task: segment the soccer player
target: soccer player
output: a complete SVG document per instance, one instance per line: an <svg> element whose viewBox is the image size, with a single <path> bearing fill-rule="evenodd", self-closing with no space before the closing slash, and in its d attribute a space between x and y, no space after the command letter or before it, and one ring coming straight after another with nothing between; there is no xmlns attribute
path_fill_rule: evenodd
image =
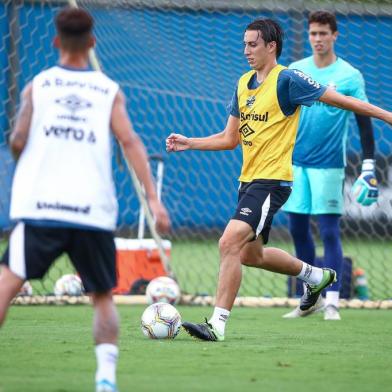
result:
<svg viewBox="0 0 392 392"><path fill-rule="evenodd" d="M115 252L113 233L117 218L117 205L111 167L111 130L122 146L126 159L132 166L143 185L159 231L166 232L171 224L166 210L157 198L144 146L133 129L126 110L124 96L117 84L102 73L88 69L88 52L96 42L92 34L93 19L85 10L66 7L58 13L55 20L57 32L54 42L60 53L59 64L38 74L25 88L21 96L20 110L10 138L11 149L18 159L12 187L11 207L10 216L18 222L11 234L8 248L3 256L0 280L0 326L4 320L11 300L18 292L25 280L42 278L55 259L64 252L68 254L80 276L86 292L90 293L95 312L93 331L97 361L96 392L116 392L116 366L118 354L117 344L119 325L118 315L112 299L111 289L116 286Z"/></svg>
<svg viewBox="0 0 392 392"><path fill-rule="evenodd" d="M170 134L166 141L166 149L170 152L189 150L219 150L234 149L239 143L242 145L243 157L237 208L219 240L220 264L215 307L212 317L206 322L197 324L188 322L182 324L190 335L208 341L223 341L225 336L225 326L241 283L241 264L297 277L305 282L306 290L300 301L301 310L308 310L316 304L322 290L336 280L336 273L331 269L320 269L298 259L279 249L264 247L267 243L273 216L287 200L290 194L292 182L292 155L299 118L301 105L311 105L316 100L369 116L374 116L392 124L392 114L375 106L341 94L314 81L301 71L289 69L277 64L277 59L281 53L283 32L275 20L261 19L253 22L247 26L244 36L244 53L252 70L241 76L231 103L231 110L225 129L221 132L203 138L189 138L179 134Z"/></svg>
<svg viewBox="0 0 392 392"><path fill-rule="evenodd" d="M297 257L312 265L315 261L315 247L310 228L310 215L317 215L320 235L324 246L324 265L335 270L339 276L342 271L343 255L339 229L339 222L343 209L343 189L345 158L345 145L351 112L339 109L322 102L319 102L311 107L306 107L302 109L293 158L294 180L292 192L289 199L282 209L289 212L290 230L295 246ZM309 75L318 82L329 86L342 94L367 101L363 78L360 72L335 54L334 45L338 35L336 19L332 13L325 11L317 11L310 14L308 19L310 44L314 55L291 64L289 68L298 69ZM377 201L378 192L374 169L374 138L370 117L357 114L356 119L360 133L363 153L362 173L355 186L363 183L363 194L358 194L358 201L364 205L369 205ZM339 280L326 289L326 297L324 311L324 320L340 320L339 309L338 311L340 282ZM298 307L282 317L288 318L302 317L323 308L323 302L321 297L316 307L304 312Z"/></svg>

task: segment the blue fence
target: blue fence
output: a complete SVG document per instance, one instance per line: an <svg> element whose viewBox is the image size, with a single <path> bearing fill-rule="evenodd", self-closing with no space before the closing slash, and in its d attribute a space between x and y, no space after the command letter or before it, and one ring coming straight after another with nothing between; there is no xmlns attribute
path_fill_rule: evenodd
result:
<svg viewBox="0 0 392 392"><path fill-rule="evenodd" d="M190 152L185 154L165 155L164 141L169 132L176 131L195 136L207 135L224 128L227 116L227 106L239 76L248 69L242 54L243 28L256 17L272 17L280 22L287 32L299 29L288 13L244 13L236 10L229 13L164 10L146 10L126 9L109 11L98 9L92 11L97 22L98 54L106 73L120 83L128 99L128 109L135 127L152 154L162 153L167 161L163 197L171 213L174 227L199 228L223 227L235 208L237 183L241 160L240 151L210 153ZM383 17L351 15L337 15L341 36L337 43L337 53L362 71L367 82L369 100L392 110L392 76L389 69L392 50L389 39L392 35L392 17ZM20 26L32 26L21 30L21 38L18 42L20 73L17 80L19 88L44 67L56 64L57 54L51 46L54 29L52 22L53 10L37 5L27 5L19 10ZM135 224L138 205L124 167L114 155L115 177L119 193L120 212L119 225ZM7 99L9 74L3 72L0 108L0 141L3 141L8 125L5 103ZM378 142L377 148L382 154L390 155L392 135L381 122L376 122ZM10 45L8 17L0 18L0 31L8 40L0 55L0 65L6 70ZM280 62L285 65L297 59L298 45L290 41L292 37L288 34ZM9 190L1 187L0 225L7 225ZM359 143L354 126L349 136L348 153L359 151ZM304 55L311 55L306 33L306 20L304 16L302 42ZM0 15L8 15L9 11L0 3ZM276 222L285 224L284 215L279 215ZM226 176L227 181L222 181L223 173L232 173ZM353 34L357 39L347 40ZM193 204L192 210L186 207Z"/></svg>

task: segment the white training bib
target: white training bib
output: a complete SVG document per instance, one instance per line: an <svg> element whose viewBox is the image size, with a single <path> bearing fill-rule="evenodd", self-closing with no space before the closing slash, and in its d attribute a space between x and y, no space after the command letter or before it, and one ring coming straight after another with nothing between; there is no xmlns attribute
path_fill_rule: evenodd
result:
<svg viewBox="0 0 392 392"><path fill-rule="evenodd" d="M118 91L118 85L102 73L94 71L73 70L56 66L37 75L32 81L33 114L27 143L18 161L13 181L11 203L11 219L47 219L85 225L110 230L115 228L118 208L112 175L110 119L114 98Z"/></svg>

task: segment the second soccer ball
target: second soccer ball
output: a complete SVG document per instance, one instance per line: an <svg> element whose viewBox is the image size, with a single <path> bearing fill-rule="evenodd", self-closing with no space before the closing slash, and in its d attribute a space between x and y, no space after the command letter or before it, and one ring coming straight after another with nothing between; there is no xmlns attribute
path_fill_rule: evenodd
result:
<svg viewBox="0 0 392 392"><path fill-rule="evenodd" d="M146 295L148 303L151 304L159 302L164 302L173 305L177 304L180 298L180 289L177 283L174 279L165 276L161 276L154 279L149 283L146 289Z"/></svg>

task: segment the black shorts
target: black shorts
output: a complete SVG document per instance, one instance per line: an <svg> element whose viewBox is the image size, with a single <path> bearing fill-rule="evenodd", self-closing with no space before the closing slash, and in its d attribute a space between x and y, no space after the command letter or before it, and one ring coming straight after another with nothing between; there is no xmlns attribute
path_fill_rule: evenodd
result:
<svg viewBox="0 0 392 392"><path fill-rule="evenodd" d="M73 228L44 227L27 224L19 222L11 233L8 247L1 261L8 266L12 272L24 279L39 279L44 276L56 258L64 252L68 254L73 265L79 274L86 292L106 292L116 286L116 266L115 262L116 254L113 233L108 231Z"/></svg>
<svg viewBox="0 0 392 392"><path fill-rule="evenodd" d="M276 213L287 200L291 192L291 186L284 182L277 180L255 180L248 183L241 183L239 190L237 209L232 219L240 220L249 224L252 228L255 234L254 240L261 234L264 244L267 244L272 223L273 217Z"/></svg>

